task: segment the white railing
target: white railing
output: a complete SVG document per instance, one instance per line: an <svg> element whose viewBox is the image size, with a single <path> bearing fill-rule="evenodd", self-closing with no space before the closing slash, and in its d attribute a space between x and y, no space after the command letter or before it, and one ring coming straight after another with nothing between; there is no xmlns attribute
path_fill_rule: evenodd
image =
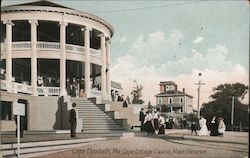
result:
<svg viewBox="0 0 250 158"><path fill-rule="evenodd" d="M102 54L100 48L99 50L93 49L91 47L90 52L91 56L96 57L101 59L102 58Z"/></svg>
<svg viewBox="0 0 250 158"><path fill-rule="evenodd" d="M58 96L60 91L60 88L58 87L37 87L37 89L38 95L47 96Z"/></svg>
<svg viewBox="0 0 250 158"><path fill-rule="evenodd" d="M101 97L102 95L102 91L91 89L90 92L91 97Z"/></svg>
<svg viewBox="0 0 250 158"><path fill-rule="evenodd" d="M31 50L31 42L12 42L12 50Z"/></svg>
<svg viewBox="0 0 250 158"><path fill-rule="evenodd" d="M4 90L5 90L12 93L23 93L32 94L32 87L30 85L24 84L13 82L9 83L5 80L1 80L1 89Z"/></svg>
<svg viewBox="0 0 250 158"><path fill-rule="evenodd" d="M60 43L54 42L37 42L37 49L42 50L58 50L56 51L60 50Z"/></svg>
<svg viewBox="0 0 250 158"><path fill-rule="evenodd" d="M9 83L5 80L1 80L0 90L1 88L1 90L5 90L12 93L21 93L32 94L32 86L30 85L24 84L13 82ZM58 87L39 87L37 88L38 94L38 95L47 96L58 96L60 91L60 88Z"/></svg>
<svg viewBox="0 0 250 158"><path fill-rule="evenodd" d="M40 50L45 50L60 51L60 43L56 42L42 42L38 41L37 44L37 49ZM12 42L12 50L16 51L21 50L31 50L31 42ZM66 44L65 48L67 52L79 53L84 54L85 52L85 47L76 45L68 44ZM98 50L91 48L90 49L90 55L93 57L101 59L102 57L102 53L100 49ZM1 51L4 52L6 47L6 43L1 43Z"/></svg>
<svg viewBox="0 0 250 158"><path fill-rule="evenodd" d="M66 51L77 53L84 53L85 49L83 46L74 45L70 44L66 44L65 48L66 46Z"/></svg>

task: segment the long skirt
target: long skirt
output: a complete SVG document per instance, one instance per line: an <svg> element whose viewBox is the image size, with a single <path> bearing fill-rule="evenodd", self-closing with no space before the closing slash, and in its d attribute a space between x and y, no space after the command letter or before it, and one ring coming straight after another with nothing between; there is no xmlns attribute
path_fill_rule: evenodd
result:
<svg viewBox="0 0 250 158"><path fill-rule="evenodd" d="M159 127L159 131L158 134L165 134L165 130L164 125L162 125Z"/></svg>
<svg viewBox="0 0 250 158"><path fill-rule="evenodd" d="M154 128L155 130L159 130L159 121L156 117L154 120Z"/></svg>
<svg viewBox="0 0 250 158"><path fill-rule="evenodd" d="M80 97L84 97L85 95L84 89L80 89L80 94L79 95Z"/></svg>
<svg viewBox="0 0 250 158"><path fill-rule="evenodd" d="M151 121L147 121L144 125L144 130L148 133L154 133L154 129L152 124Z"/></svg>
<svg viewBox="0 0 250 158"><path fill-rule="evenodd" d="M210 136L218 136L219 135L218 128L217 124L216 123L212 123L211 125L211 129Z"/></svg>

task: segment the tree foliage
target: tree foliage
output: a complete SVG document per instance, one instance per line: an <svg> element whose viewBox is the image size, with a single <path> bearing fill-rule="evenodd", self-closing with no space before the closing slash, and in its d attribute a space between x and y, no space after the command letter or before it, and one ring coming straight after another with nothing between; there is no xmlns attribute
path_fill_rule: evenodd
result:
<svg viewBox="0 0 250 158"><path fill-rule="evenodd" d="M203 104L203 107L201 109L201 115L202 115L210 122L213 116L216 116L224 118L224 120L227 126L231 124L232 100L233 95L235 97L234 104L234 125L239 126L240 124L243 126L248 127L249 123L248 116L248 105L241 103L240 99L243 99L246 94L248 91L248 86L245 85L240 83L236 83L234 84L223 84L213 89L213 93L214 92L210 97L214 100L207 103Z"/></svg>
<svg viewBox="0 0 250 158"><path fill-rule="evenodd" d="M140 98L142 98L142 94L143 86L138 84L136 81L134 81L136 85L135 86L130 94L132 95L132 104L142 104L145 102Z"/></svg>

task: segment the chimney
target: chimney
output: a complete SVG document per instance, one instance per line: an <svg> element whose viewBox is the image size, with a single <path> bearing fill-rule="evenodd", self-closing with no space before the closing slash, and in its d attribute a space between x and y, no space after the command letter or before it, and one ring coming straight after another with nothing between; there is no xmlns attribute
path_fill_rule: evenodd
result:
<svg viewBox="0 0 250 158"><path fill-rule="evenodd" d="M185 95L185 88L183 88L183 92Z"/></svg>
<svg viewBox="0 0 250 158"><path fill-rule="evenodd" d="M178 92L177 87L177 85L175 85L175 92L177 93Z"/></svg>

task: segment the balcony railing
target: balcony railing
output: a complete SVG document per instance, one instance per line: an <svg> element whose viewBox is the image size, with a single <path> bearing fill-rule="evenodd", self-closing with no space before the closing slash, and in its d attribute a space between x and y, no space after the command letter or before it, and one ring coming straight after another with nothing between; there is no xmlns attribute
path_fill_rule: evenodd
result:
<svg viewBox="0 0 250 158"><path fill-rule="evenodd" d="M37 49L40 50L47 50L56 51L60 51L60 43L54 42L42 42L38 41L37 44ZM31 51L31 42L12 42L12 50L16 51L29 50ZM85 52L85 47L76 45L68 44L67 43L65 47L66 51L66 52L70 52L84 54ZM102 58L102 53L100 49L98 50L91 48L90 51L90 55L93 57L100 59ZM6 50L6 43L1 43L1 51L3 54Z"/></svg>
<svg viewBox="0 0 250 158"><path fill-rule="evenodd" d="M37 42L37 49L42 50L58 50L56 51L60 50L60 43L52 42Z"/></svg>
<svg viewBox="0 0 250 158"><path fill-rule="evenodd" d="M70 44L66 44L66 51L70 52L79 53L84 53L85 49L83 46L79 46Z"/></svg>
<svg viewBox="0 0 250 158"><path fill-rule="evenodd" d="M40 96L58 96L60 91L60 88L58 87L38 87L37 89L39 97Z"/></svg>
<svg viewBox="0 0 250 158"><path fill-rule="evenodd" d="M21 93L28 94L32 95L32 86L24 83L20 83L12 82L10 83L5 80L1 80L0 85L0 89L3 90L7 91L11 93ZM59 96L60 92L60 87L37 87L37 92L39 96ZM92 89L90 91L90 97L102 98L102 92L98 90Z"/></svg>
<svg viewBox="0 0 250 158"><path fill-rule="evenodd" d="M102 59L100 58L102 58L102 54L100 48L99 50L93 49L91 47L90 52L91 56L98 58Z"/></svg>
<svg viewBox="0 0 250 158"><path fill-rule="evenodd" d="M19 93L32 94L32 86L30 85L19 83L13 82L9 83L5 80L1 80L1 90L5 90L12 93ZM60 88L58 87L39 87L37 88L38 94L38 95L45 96L58 96L60 91Z"/></svg>
<svg viewBox="0 0 250 158"><path fill-rule="evenodd" d="M22 50L31 50L31 42L12 42L12 50L17 50L15 51Z"/></svg>

